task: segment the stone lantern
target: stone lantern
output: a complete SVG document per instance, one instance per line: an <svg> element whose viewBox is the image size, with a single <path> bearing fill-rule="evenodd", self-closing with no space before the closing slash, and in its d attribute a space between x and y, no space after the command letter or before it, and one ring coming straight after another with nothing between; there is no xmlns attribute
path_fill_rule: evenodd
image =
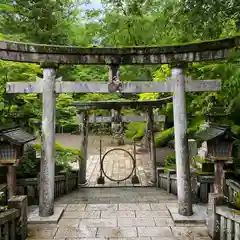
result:
<svg viewBox="0 0 240 240"><path fill-rule="evenodd" d="M0 130L0 165L7 166L8 168L7 180L8 188L8 193L9 197L15 195L16 191L16 176L15 167L19 164L23 163L24 145L25 144L36 139L35 137L21 129L22 128L14 127L2 127Z"/></svg>
<svg viewBox="0 0 240 240"><path fill-rule="evenodd" d="M231 131L230 126L226 125L222 125L213 123L209 123L207 127L202 131L199 132L196 136L198 140L206 141L207 145L207 157L206 157L209 161L214 163L215 175L214 192L217 193L223 194L224 178L224 166L227 164L232 163L232 151L233 143L235 139L234 135Z"/></svg>

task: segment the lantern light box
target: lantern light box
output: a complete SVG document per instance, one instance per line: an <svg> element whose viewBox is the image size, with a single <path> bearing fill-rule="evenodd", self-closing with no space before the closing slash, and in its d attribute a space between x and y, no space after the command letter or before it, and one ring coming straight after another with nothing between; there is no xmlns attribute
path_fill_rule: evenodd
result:
<svg viewBox="0 0 240 240"><path fill-rule="evenodd" d="M23 158L24 147L24 143L25 144L36 139L36 137L26 132L20 128L18 127L2 127L4 128L0 128L0 164L3 165L14 165L20 163Z"/></svg>

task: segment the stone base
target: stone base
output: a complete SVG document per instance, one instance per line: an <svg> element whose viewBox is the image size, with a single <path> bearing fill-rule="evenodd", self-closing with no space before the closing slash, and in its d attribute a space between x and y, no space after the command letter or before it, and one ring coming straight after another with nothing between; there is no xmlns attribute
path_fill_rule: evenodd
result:
<svg viewBox="0 0 240 240"><path fill-rule="evenodd" d="M207 205L193 205L193 215L191 216L183 216L178 213L178 206L176 205L172 206L174 205L167 204L167 207L171 215L174 222L174 223L189 224L206 224L207 214Z"/></svg>
<svg viewBox="0 0 240 240"><path fill-rule="evenodd" d="M64 206L55 206L54 209L54 214L52 216L46 217L40 217L39 214L39 207L37 206L32 206L28 214L28 223L31 224L57 224L61 217L64 210Z"/></svg>
<svg viewBox="0 0 240 240"><path fill-rule="evenodd" d="M78 187L84 187L89 185L89 182L87 181L84 183L80 183L79 182Z"/></svg>

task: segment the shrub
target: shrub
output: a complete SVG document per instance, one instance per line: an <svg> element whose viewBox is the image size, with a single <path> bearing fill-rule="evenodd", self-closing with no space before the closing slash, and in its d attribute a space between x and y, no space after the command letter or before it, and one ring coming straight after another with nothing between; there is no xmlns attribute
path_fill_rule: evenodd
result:
<svg viewBox="0 0 240 240"><path fill-rule="evenodd" d="M139 140L143 138L145 131L146 123L142 122L135 122L133 123L129 123L125 132L125 136L128 138L135 140Z"/></svg>
<svg viewBox="0 0 240 240"><path fill-rule="evenodd" d="M25 150L24 155L24 163L20 165L18 165L16 169L16 173L18 178L26 178L37 177L37 176L40 171L40 162L38 158L36 158L36 151L42 152L41 151L41 146L40 144L37 144L33 145L28 145ZM79 158L81 159L82 157L79 150L77 149L68 148L64 148L61 144L57 143L56 144L56 157L55 168L55 172L56 176L60 171L68 171L72 168L71 167L70 163L75 160Z"/></svg>
<svg viewBox="0 0 240 240"><path fill-rule="evenodd" d="M157 147L163 147L167 146L167 145L169 141L174 139L174 128L172 128L174 127L170 128L162 132L157 136L156 135L155 142Z"/></svg>
<svg viewBox="0 0 240 240"><path fill-rule="evenodd" d="M26 144L24 147L24 154L23 156L24 160L23 164L18 165L16 168L16 174L18 178L35 177L36 177L40 170L40 162L36 157L36 150L33 145L29 144Z"/></svg>
<svg viewBox="0 0 240 240"><path fill-rule="evenodd" d="M175 153L171 153L167 155L165 159L165 167L168 167L176 165L176 158Z"/></svg>

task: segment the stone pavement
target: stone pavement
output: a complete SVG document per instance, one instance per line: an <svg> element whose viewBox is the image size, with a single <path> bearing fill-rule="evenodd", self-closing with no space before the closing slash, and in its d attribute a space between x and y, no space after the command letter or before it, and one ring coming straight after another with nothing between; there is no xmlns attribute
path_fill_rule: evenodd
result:
<svg viewBox="0 0 240 240"><path fill-rule="evenodd" d="M77 239L94 240L108 239L117 240L169 240L173 239L192 240L209 240L206 225L192 225L174 224L168 210L168 206L176 206L177 202L175 195L168 195L165 191L153 188L132 188L83 188L64 197L59 199L55 205L64 206L65 210L58 224L29 225L29 235L28 240L59 239L79 240Z"/></svg>
<svg viewBox="0 0 240 240"><path fill-rule="evenodd" d="M119 179L123 179L130 175L133 168L133 161L129 155L125 152L120 150L116 150L109 153L104 160L103 167L105 172L110 178L118 180ZM92 155L88 157L87 166L87 172L86 176L88 181L88 187L99 187L103 186L105 187L128 186L133 186L131 182L131 177L123 181L118 182L109 180L106 176L105 179L105 184L101 185L97 184L97 179L100 174L100 155ZM134 186L151 186L150 177L151 179L151 166L150 157L148 152L144 152L136 155L136 173L139 179L140 184L135 184ZM133 155L133 145L125 145L118 147L129 151ZM108 147L103 150L102 158L107 151L114 147ZM77 165L73 168L78 168L78 163Z"/></svg>

